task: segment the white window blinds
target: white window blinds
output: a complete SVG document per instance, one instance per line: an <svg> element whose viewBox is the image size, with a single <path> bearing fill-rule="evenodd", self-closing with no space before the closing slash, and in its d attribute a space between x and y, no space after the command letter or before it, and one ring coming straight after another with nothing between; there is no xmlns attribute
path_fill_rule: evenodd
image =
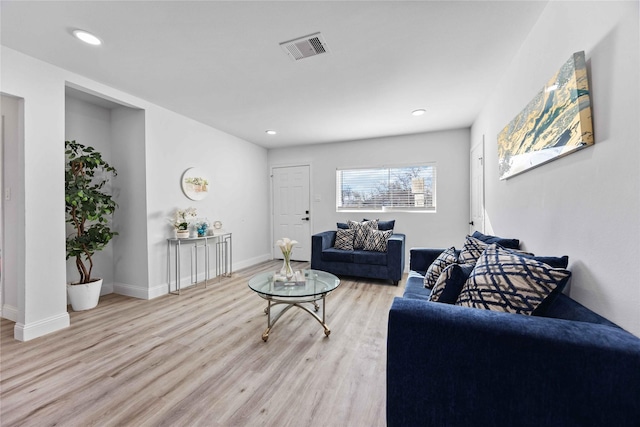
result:
<svg viewBox="0 0 640 427"><path fill-rule="evenodd" d="M336 203L337 211L351 211L355 210L376 211L435 211L436 205L435 189L436 179L436 164L426 164L428 165L385 168L340 169L336 170Z"/></svg>

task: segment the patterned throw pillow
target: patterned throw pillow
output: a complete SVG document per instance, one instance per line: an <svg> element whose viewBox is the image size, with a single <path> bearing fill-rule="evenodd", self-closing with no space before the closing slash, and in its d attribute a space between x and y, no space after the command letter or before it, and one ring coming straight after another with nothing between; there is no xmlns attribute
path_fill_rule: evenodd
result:
<svg viewBox="0 0 640 427"><path fill-rule="evenodd" d="M354 249L353 244L355 230L349 229L338 229L336 233L336 238L334 244L334 248L339 249L352 251Z"/></svg>
<svg viewBox="0 0 640 427"><path fill-rule="evenodd" d="M392 230L383 231L379 230L369 230L366 241L364 247L364 251L370 251L387 252L387 242L393 233Z"/></svg>
<svg viewBox="0 0 640 427"><path fill-rule="evenodd" d="M474 268L475 264L459 264L455 263L446 267L436 282L432 289L429 297L429 301L453 304L455 303L467 279Z"/></svg>
<svg viewBox="0 0 640 427"><path fill-rule="evenodd" d="M455 253L455 247L450 247L441 253L436 259L429 267L426 272L424 279L424 286L427 288L432 288L436 283L441 274L444 270L448 266L457 262L458 260Z"/></svg>
<svg viewBox="0 0 640 427"><path fill-rule="evenodd" d="M558 287L564 287L572 273L563 269L555 268L534 259L519 255L492 244L484 252L478 260L469 278L466 282L456 302L457 305L507 312L531 315L536 308Z"/></svg>
<svg viewBox="0 0 640 427"><path fill-rule="evenodd" d="M377 230L378 228L378 224L377 220L365 221L361 223L356 221L349 220L347 223L349 227L349 229L353 229L355 231L354 240L354 249L363 249L370 229Z"/></svg>
<svg viewBox="0 0 640 427"><path fill-rule="evenodd" d="M481 254L482 254L488 245L488 244L481 241L470 236L467 236L465 243L462 248L459 257L458 262L464 264L471 264L476 263Z"/></svg>

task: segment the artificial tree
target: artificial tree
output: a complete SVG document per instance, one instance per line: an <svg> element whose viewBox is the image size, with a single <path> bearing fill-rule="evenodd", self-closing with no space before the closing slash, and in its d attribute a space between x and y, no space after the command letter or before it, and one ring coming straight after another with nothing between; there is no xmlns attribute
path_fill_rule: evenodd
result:
<svg viewBox="0 0 640 427"><path fill-rule="evenodd" d="M94 253L103 249L117 233L111 230L109 220L117 206L111 195L104 191L104 187L109 180L109 176L117 176L117 171L103 159L101 154L92 147L83 145L75 141L65 141L66 164L65 173L65 196L66 222L73 226L74 232L68 235L66 241L66 259L75 258L75 264L80 276L79 285L92 282L93 257Z"/></svg>

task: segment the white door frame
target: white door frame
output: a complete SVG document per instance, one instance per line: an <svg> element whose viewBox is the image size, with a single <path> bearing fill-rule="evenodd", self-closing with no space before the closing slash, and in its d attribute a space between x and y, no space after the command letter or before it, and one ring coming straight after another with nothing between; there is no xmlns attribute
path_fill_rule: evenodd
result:
<svg viewBox="0 0 640 427"><path fill-rule="evenodd" d="M485 230L486 215L485 208L485 189L486 185L485 180L485 137L483 133L482 137L482 141L470 148L470 200L469 227L470 235L475 229L483 233ZM481 169L481 174L482 184L479 193L475 196L480 197L481 211L480 220L476 216L474 219L474 194L477 190L474 179L474 164ZM476 152L480 148L480 155Z"/></svg>

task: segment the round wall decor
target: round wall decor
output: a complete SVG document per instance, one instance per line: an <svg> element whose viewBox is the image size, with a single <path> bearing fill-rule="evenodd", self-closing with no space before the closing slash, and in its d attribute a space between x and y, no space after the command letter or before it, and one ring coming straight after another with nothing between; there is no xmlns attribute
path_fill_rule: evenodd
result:
<svg viewBox="0 0 640 427"><path fill-rule="evenodd" d="M190 200L202 200L208 195L209 189L209 182L203 171L198 168L188 168L183 174L181 180L181 186L184 193Z"/></svg>

